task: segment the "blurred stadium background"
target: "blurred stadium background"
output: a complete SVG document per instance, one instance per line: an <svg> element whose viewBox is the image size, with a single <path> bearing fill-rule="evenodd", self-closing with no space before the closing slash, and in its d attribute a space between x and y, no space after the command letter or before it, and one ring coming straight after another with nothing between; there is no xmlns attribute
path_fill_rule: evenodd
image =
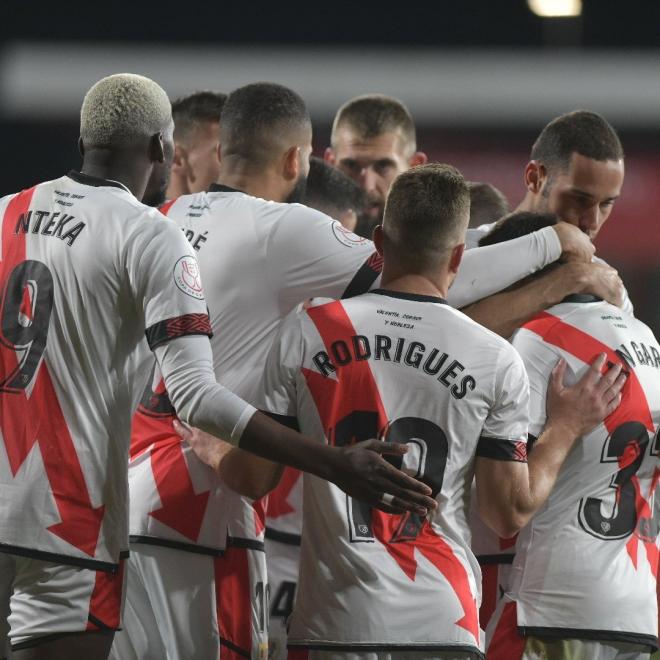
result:
<svg viewBox="0 0 660 660"><path fill-rule="evenodd" d="M535 135L552 116L579 107L602 112L621 133L627 156L627 174L622 196L598 240L598 253L621 271L639 316L660 334L660 226L656 217L660 199L660 4L650 0L463 0L459 2L401 3L395 13L383 3L210 3L174 2L46 3L3 0L0 4L0 142L4 165L0 169L0 196L56 176L79 164L76 146L79 107L85 90L101 76L126 70L155 78L173 98L205 87L227 92L250 81L269 80L293 87L308 101L315 124L315 152L320 156L328 143L330 123L337 107L354 94L379 91L403 99L417 121L419 146L434 160L453 163L471 180L492 182L507 195L513 209L522 197L522 171ZM548 8L559 8L574 16L541 17Z"/></svg>

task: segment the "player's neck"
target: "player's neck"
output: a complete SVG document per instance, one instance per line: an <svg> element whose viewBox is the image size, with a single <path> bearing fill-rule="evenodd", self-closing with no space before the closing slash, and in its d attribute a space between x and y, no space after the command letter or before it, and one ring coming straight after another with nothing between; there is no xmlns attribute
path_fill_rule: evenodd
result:
<svg viewBox="0 0 660 660"><path fill-rule="evenodd" d="M185 179L172 174L168 186L166 193L166 199L170 200L175 199L183 195L190 194L190 190Z"/></svg>
<svg viewBox="0 0 660 660"><path fill-rule="evenodd" d="M149 174L136 164L136 159L128 154L123 152L118 154L105 149L96 149L85 153L81 169L81 173L98 178L119 182L126 186L137 199L141 200L145 191Z"/></svg>
<svg viewBox="0 0 660 660"><path fill-rule="evenodd" d="M536 212L537 210L533 195L529 190L513 213L526 212Z"/></svg>
<svg viewBox="0 0 660 660"><path fill-rule="evenodd" d="M232 163L233 166L221 165L220 174L218 179L218 183L241 191L252 196L276 202L284 202L286 195L280 180L267 169L257 172L253 168Z"/></svg>
<svg viewBox="0 0 660 660"><path fill-rule="evenodd" d="M381 288L393 291L444 298L446 298L451 280L449 274L431 276L413 273L396 272L394 268L388 268L385 263L381 279Z"/></svg>

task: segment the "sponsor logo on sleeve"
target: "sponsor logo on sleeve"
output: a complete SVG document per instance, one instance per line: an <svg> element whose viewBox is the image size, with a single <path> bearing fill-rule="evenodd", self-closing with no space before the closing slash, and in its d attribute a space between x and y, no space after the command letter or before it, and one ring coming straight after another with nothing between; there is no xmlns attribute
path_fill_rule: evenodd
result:
<svg viewBox="0 0 660 660"><path fill-rule="evenodd" d="M191 256L183 256L176 262L173 273L175 284L182 292L198 300L203 300L204 296L198 264L195 258Z"/></svg>
<svg viewBox="0 0 660 660"><path fill-rule="evenodd" d="M335 237L339 242L348 247L351 248L360 246L367 242L367 239L359 236L344 227L338 222L334 222L332 225L332 230Z"/></svg>

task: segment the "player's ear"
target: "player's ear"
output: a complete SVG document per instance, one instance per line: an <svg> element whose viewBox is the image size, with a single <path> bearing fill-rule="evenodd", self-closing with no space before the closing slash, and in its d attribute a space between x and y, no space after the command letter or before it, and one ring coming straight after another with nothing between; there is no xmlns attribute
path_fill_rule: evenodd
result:
<svg viewBox="0 0 660 660"><path fill-rule="evenodd" d="M420 151L416 151L409 159L409 163L410 167L426 164L428 161L428 157L426 153Z"/></svg>
<svg viewBox="0 0 660 660"><path fill-rule="evenodd" d="M149 141L149 157L151 162L156 162L163 163L165 159L164 139L162 131L152 135Z"/></svg>
<svg viewBox="0 0 660 660"><path fill-rule="evenodd" d="M383 252L384 236L382 225L375 225L373 232L372 239L377 252L381 256L383 256Z"/></svg>
<svg viewBox="0 0 660 660"><path fill-rule="evenodd" d="M81 156L84 157L85 153L84 144L82 138L83 137L79 137L78 142L78 149Z"/></svg>
<svg viewBox="0 0 660 660"><path fill-rule="evenodd" d="M297 181L300 174L300 147L296 146L291 146L285 153L283 159L283 176L286 181Z"/></svg>
<svg viewBox="0 0 660 660"><path fill-rule="evenodd" d="M336 162L336 158L333 150L330 146L325 149L324 156L324 161L330 165L335 166Z"/></svg>
<svg viewBox="0 0 660 660"><path fill-rule="evenodd" d="M537 161L533 160L527 163L524 172L524 183L527 190L535 194L540 192L547 174L545 166Z"/></svg>
<svg viewBox="0 0 660 660"><path fill-rule="evenodd" d="M187 149L178 143L175 143L175 148L172 163L172 173L187 177L189 168Z"/></svg>
<svg viewBox="0 0 660 660"><path fill-rule="evenodd" d="M464 252L465 248L465 244L461 243L453 248L450 257L448 266L450 273L457 274Z"/></svg>

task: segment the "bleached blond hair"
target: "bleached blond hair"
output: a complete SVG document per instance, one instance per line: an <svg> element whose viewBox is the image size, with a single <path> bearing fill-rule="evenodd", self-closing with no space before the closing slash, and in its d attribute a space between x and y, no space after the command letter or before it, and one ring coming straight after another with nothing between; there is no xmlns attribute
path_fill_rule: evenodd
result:
<svg viewBox="0 0 660 660"><path fill-rule="evenodd" d="M166 93L155 81L140 75L123 73L108 76L96 82L85 95L81 109L80 134L85 148L126 146L137 138L149 137L165 129L172 120L171 105Z"/></svg>

